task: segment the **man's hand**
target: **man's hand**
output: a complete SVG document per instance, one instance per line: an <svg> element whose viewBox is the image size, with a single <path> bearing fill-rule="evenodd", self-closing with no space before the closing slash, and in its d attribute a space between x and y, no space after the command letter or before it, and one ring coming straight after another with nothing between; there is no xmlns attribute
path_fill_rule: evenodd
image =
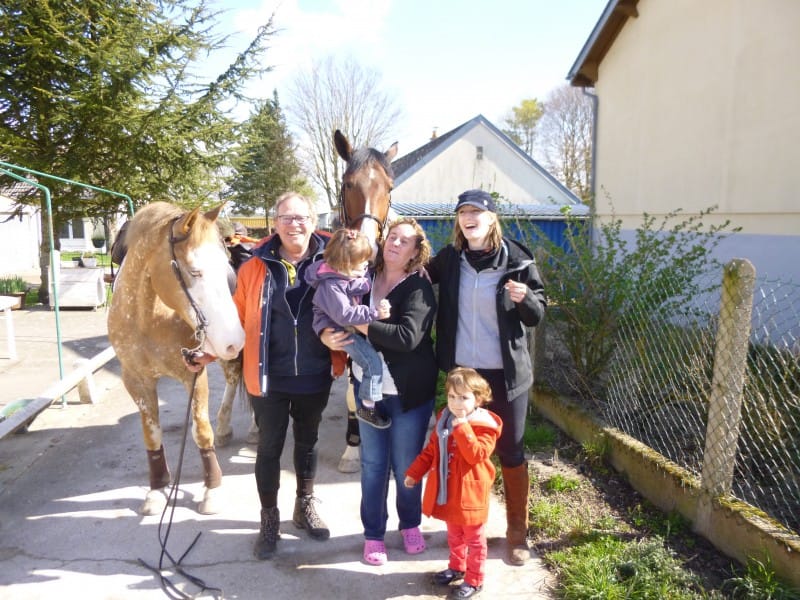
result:
<svg viewBox="0 0 800 600"><path fill-rule="evenodd" d="M183 348L182 353L182 357L186 368L192 372L199 372L208 364L216 360L217 356L197 350L191 351Z"/></svg>

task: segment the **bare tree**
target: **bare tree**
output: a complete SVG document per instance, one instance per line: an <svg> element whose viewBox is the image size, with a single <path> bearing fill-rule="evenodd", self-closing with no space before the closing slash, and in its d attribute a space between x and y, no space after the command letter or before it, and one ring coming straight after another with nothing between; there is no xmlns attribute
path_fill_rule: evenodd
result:
<svg viewBox="0 0 800 600"><path fill-rule="evenodd" d="M370 146L381 148L393 141L395 124L402 115L394 97L380 90L381 75L377 71L363 67L351 57L343 59L330 56L322 60L315 61L309 71L300 73L289 86L286 112L297 129L302 132L298 144L301 160L310 180L322 189L331 208L337 204L342 172L342 168L333 144L333 132L339 128L355 147Z"/></svg>
<svg viewBox="0 0 800 600"><path fill-rule="evenodd" d="M591 100L578 88L565 85L552 91L544 105L544 114L539 122L538 135L538 145L545 165L552 174L586 203L591 203L591 178L592 134L593 121Z"/></svg>

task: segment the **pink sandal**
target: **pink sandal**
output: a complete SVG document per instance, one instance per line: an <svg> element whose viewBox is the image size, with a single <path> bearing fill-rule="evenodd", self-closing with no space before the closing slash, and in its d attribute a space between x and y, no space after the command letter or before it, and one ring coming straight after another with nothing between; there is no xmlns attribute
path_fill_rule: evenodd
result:
<svg viewBox="0 0 800 600"><path fill-rule="evenodd" d="M418 554L424 551L426 547L424 539L418 527L414 527L408 529L400 530L403 538L406 553L411 554Z"/></svg>
<svg viewBox="0 0 800 600"><path fill-rule="evenodd" d="M379 540L365 540L363 555L364 560L369 564L377 566L383 565L387 563L388 559L384 542Z"/></svg>

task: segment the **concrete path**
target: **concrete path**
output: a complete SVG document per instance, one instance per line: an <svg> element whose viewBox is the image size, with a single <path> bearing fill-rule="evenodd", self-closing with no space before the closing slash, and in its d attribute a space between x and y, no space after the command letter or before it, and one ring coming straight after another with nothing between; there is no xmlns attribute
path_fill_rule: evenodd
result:
<svg viewBox="0 0 800 600"><path fill-rule="evenodd" d="M95 375L102 400L94 405L79 404L73 391L64 409L57 404L40 414L27 432L0 438L0 599L29 600L61 597L104 600L166 597L157 576L140 562L159 565L159 517L142 517L137 513L146 492L148 476L137 411L120 382L116 360ZM387 544L390 562L382 567L368 566L361 558L363 540L359 516L360 488L358 474L339 474L337 466L344 442L346 411L342 379L335 384L321 429L318 486L319 510L332 532L328 542L315 542L291 524L295 482L291 467L291 452L285 452L280 501L282 538L273 561L256 561L250 552L258 529L259 509L253 474L254 448L244 442L249 416L241 406L234 413L234 440L229 447L217 450L224 476L225 510L214 516L199 515L194 508L201 492L201 464L191 437L187 442L178 499L171 527L161 527L169 533L167 548L177 561L199 532L202 536L181 563L189 573L222 590L222 594L200 593L197 598L277 599L334 598L364 599L443 598L447 591L429 584L430 573L445 567L448 553L443 522L424 518L422 528L429 549L413 557L404 553L393 506L390 510ZM49 386L58 375L51 311L43 310L14 313L20 360L13 364L0 357L3 401L25 397ZM504 507L492 501L486 586L479 597L541 599L554 597L548 591L548 572L537 558L521 569L504 563ZM174 476L177 471L186 406L186 391L170 379L159 385L167 456ZM106 347L104 310L63 312L70 353L92 355ZM225 382L217 364L210 367L214 412ZM165 557L166 574L181 589L194 595L201 590L176 574Z"/></svg>

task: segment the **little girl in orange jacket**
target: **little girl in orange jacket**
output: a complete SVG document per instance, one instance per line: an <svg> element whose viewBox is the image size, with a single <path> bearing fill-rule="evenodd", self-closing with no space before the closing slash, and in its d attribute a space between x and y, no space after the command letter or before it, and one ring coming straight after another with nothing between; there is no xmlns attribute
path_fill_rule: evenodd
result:
<svg viewBox="0 0 800 600"><path fill-rule="evenodd" d="M491 390L488 382L473 369L457 367L449 372L445 386L448 404L438 415L436 425L427 445L407 470L404 484L408 487L416 486L427 472L428 477L423 496L422 513L446 521L450 553L448 568L432 576L434 583L445 585L463 578L462 584L452 589L449 598L462 599L473 597L482 590L487 549L484 525L488 519L489 497L496 470L490 459L502 429L502 419L482 406L491 401Z"/></svg>

